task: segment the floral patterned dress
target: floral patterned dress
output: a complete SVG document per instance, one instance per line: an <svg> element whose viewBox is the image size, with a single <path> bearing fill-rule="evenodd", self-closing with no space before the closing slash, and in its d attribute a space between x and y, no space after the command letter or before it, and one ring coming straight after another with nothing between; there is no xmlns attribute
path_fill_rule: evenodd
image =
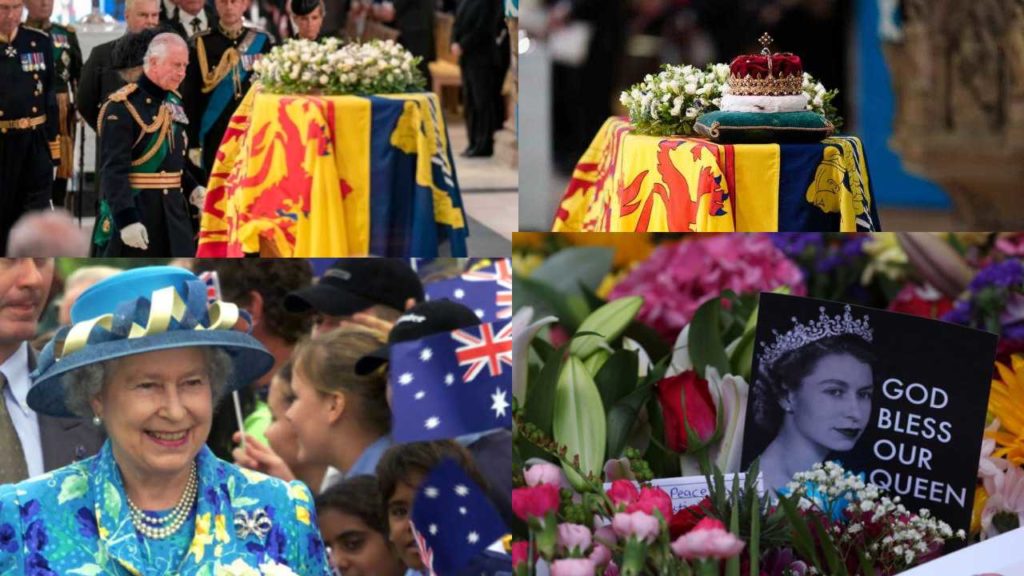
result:
<svg viewBox="0 0 1024 576"><path fill-rule="evenodd" d="M217 459L205 446L196 458L199 481L198 503L179 533L163 541L147 540L136 531L130 517L123 482L108 440L98 455L18 484L0 486L0 575L61 576L168 574L193 575L330 575L325 548L318 531L312 497L307 487L299 482L287 482L240 468Z"/></svg>

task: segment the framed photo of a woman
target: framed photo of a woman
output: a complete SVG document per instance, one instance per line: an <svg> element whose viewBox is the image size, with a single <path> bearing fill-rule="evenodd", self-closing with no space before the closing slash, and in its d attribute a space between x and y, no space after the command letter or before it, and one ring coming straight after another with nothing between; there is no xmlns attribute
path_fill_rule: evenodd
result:
<svg viewBox="0 0 1024 576"><path fill-rule="evenodd" d="M748 436L743 455L744 468L757 456L768 493L785 486L795 473L808 470L817 462L824 462L830 454L849 452L857 445L871 421L875 383L873 335L869 317L854 317L848 305L839 314L831 314L821 305L815 316L809 318L791 317L792 325L784 332L773 326L771 339L757 341L753 386L748 407L748 427L751 419L758 434Z"/></svg>
<svg viewBox="0 0 1024 576"><path fill-rule="evenodd" d="M757 457L767 494L786 488L796 473L808 471L817 463L833 460L915 509L925 507L955 528L968 528L996 345L996 335L941 321L843 303L763 292L760 297L741 465L746 470Z"/></svg>

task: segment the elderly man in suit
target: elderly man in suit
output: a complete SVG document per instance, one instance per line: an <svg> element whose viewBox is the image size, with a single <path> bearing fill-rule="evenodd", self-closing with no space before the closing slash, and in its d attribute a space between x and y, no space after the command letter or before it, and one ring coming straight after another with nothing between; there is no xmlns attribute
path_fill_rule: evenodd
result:
<svg viewBox="0 0 1024 576"><path fill-rule="evenodd" d="M52 259L0 258L0 400L0 484L17 482L69 464L97 453L104 440L100 431L83 420L58 418L36 414L28 405L26 399L30 386L29 374L35 368L35 353L27 343L36 335L38 319L46 303L53 275L54 264Z"/></svg>

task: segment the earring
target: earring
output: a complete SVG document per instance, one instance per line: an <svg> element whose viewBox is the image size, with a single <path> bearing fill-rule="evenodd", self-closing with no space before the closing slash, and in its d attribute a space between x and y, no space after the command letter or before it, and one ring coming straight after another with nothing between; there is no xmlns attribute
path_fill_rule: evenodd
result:
<svg viewBox="0 0 1024 576"><path fill-rule="evenodd" d="M102 420L99 416L95 415L92 419L92 424L96 427L100 427L102 424Z"/></svg>

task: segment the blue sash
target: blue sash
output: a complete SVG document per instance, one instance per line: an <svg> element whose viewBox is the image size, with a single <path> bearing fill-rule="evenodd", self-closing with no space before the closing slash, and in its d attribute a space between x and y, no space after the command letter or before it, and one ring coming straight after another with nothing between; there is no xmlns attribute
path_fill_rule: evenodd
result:
<svg viewBox="0 0 1024 576"><path fill-rule="evenodd" d="M213 124L220 116L234 96L234 84L229 76L225 76L211 94L207 107L201 119L199 136L200 146L205 142L205 138ZM257 36L249 45L242 54L252 56L259 54L267 38L264 34L252 32ZM240 83L244 83L250 73L242 66L241 57L237 66L241 67L240 73Z"/></svg>

